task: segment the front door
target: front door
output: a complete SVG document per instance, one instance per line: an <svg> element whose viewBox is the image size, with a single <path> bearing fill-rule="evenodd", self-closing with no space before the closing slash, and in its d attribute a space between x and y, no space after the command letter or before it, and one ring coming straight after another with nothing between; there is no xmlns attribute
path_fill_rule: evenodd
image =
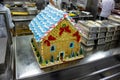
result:
<svg viewBox="0 0 120 80"><path fill-rule="evenodd" d="M60 55L60 60L63 61L64 57L64 52L61 52Z"/></svg>

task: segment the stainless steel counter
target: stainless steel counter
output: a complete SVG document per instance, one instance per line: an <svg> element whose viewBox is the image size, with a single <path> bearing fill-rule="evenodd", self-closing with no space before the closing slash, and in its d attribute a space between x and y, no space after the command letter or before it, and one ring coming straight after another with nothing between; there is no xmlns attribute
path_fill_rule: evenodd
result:
<svg viewBox="0 0 120 80"><path fill-rule="evenodd" d="M0 74L4 72L7 66L6 65L6 61L7 49L7 38L0 38Z"/></svg>
<svg viewBox="0 0 120 80"><path fill-rule="evenodd" d="M0 38L0 80L10 80L11 79L12 80L13 79L13 74L12 74L13 68L12 67L13 66L13 63L12 62L14 58L13 58L13 53L12 50L13 50L12 47L10 47L10 45L8 44L8 41L7 41L8 39L7 38ZM12 46L12 45L11 46Z"/></svg>
<svg viewBox="0 0 120 80"><path fill-rule="evenodd" d="M22 36L20 37L15 37L13 41L14 42L15 52L15 79L18 80L70 80L74 79L81 80L83 79L78 79L81 77L85 75L87 75L97 70L99 70L105 68L109 66L114 66L112 65L120 64L119 60L116 59L116 55L119 56L120 56L120 48L107 51L98 51L93 54L89 56L86 56L84 59L80 60L73 65L72 63L71 66L65 66L64 68L60 69L53 70L49 71L45 71L39 68L39 66L33 54L33 52L30 45L30 41L32 37L33 36ZM99 75L95 75L94 79L101 78L101 76ZM93 80L92 78L91 80ZM120 65L119 66L120 68Z"/></svg>
<svg viewBox="0 0 120 80"><path fill-rule="evenodd" d="M28 77L42 73L41 70L40 70L38 65L33 55L33 54L30 44L30 40L31 36L27 36L25 37L17 37L15 40L15 47L16 49L15 54L16 52L15 57L15 59L16 63L15 61L16 65L16 79L20 79L23 78Z"/></svg>
<svg viewBox="0 0 120 80"><path fill-rule="evenodd" d="M5 62L6 53L7 47L7 38L0 38L0 64L4 64Z"/></svg>

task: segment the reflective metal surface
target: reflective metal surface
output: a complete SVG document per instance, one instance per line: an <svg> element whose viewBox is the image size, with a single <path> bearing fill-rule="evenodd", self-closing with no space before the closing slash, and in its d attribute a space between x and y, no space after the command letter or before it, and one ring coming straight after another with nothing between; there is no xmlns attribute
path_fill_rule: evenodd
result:
<svg viewBox="0 0 120 80"><path fill-rule="evenodd" d="M120 49L120 48L111 50L107 51L103 51L93 52L95 53L91 55L86 57L83 59L77 62L73 65L72 63L71 66L65 66L64 68L56 70L46 71L43 70L39 68L39 66L33 54L33 52L30 45L30 41L32 37L33 36L20 36L22 37L18 37L14 38L15 55L15 68L16 66L15 70L16 74L15 79L18 80L71 80L81 76L89 74L97 70L98 69L99 69L112 65L120 63L118 62L120 61L116 62L116 57L113 56L118 55L120 55L119 49ZM110 61L112 62L109 62Z"/></svg>
<svg viewBox="0 0 120 80"><path fill-rule="evenodd" d="M12 58L13 58L11 54L12 53L7 53L6 64L5 71L1 74L0 75L0 80L13 80L13 71L11 67L12 66L11 62L12 64Z"/></svg>
<svg viewBox="0 0 120 80"><path fill-rule="evenodd" d="M0 38L0 62L2 62L2 64L0 64L0 80L12 80L13 75L12 72L11 65L12 67L12 59L14 59L12 56L12 52L13 54L12 49L11 47L10 47L8 43L7 38Z"/></svg>
<svg viewBox="0 0 120 80"><path fill-rule="evenodd" d="M25 77L35 76L33 75L41 74L43 71L40 70L38 63L37 63L35 58L33 54L33 52L30 45L30 41L31 37L27 36L23 37L17 37L16 39L14 38L16 51L15 52L15 58L16 72L16 79L27 78Z"/></svg>
<svg viewBox="0 0 120 80"><path fill-rule="evenodd" d="M6 63L6 57L8 56L7 53L7 38L0 38L0 74L4 72L7 66Z"/></svg>
<svg viewBox="0 0 120 80"><path fill-rule="evenodd" d="M4 64L5 62L6 53L7 47L7 38L0 38L0 64Z"/></svg>

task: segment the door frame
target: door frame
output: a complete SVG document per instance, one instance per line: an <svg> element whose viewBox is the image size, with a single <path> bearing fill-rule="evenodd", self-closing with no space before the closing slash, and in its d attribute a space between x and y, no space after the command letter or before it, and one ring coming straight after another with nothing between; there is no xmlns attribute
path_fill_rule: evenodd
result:
<svg viewBox="0 0 120 80"><path fill-rule="evenodd" d="M60 51L62 52L59 52L59 60L62 60L60 59L61 53L63 53L63 60L65 56L65 52L64 51Z"/></svg>

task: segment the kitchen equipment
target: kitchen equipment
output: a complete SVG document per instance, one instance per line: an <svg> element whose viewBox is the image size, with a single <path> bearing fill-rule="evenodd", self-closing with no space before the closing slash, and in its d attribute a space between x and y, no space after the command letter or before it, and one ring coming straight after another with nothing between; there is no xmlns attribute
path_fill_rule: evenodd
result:
<svg viewBox="0 0 120 80"><path fill-rule="evenodd" d="M18 7L22 7L23 6L23 2L16 2L18 1L14 2L14 4Z"/></svg>
<svg viewBox="0 0 120 80"><path fill-rule="evenodd" d="M27 10L29 14L37 14L37 8L35 7L28 7Z"/></svg>

